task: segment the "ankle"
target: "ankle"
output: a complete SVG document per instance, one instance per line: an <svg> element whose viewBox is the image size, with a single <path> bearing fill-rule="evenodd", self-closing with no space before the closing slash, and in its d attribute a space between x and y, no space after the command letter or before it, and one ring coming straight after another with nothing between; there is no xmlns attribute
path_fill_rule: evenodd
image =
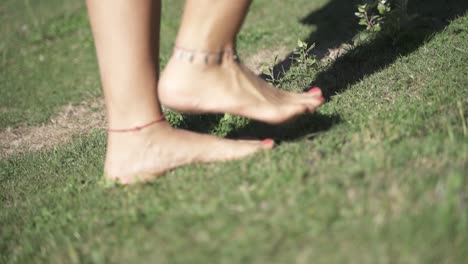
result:
<svg viewBox="0 0 468 264"><path fill-rule="evenodd" d="M132 146L138 145L143 142L147 142L149 138L153 135L155 130L159 130L165 126L169 126L165 120L164 116L162 114L161 116L150 121L145 123L141 123L140 125L123 127L114 127L110 126L107 133L107 146L108 154L117 151L117 153L122 153L127 151Z"/></svg>
<svg viewBox="0 0 468 264"><path fill-rule="evenodd" d="M133 126L124 128L111 128L113 127L108 128L108 132L111 133L122 133L137 132L142 130L157 123L165 121L165 117L162 115L152 120L140 125Z"/></svg>
<svg viewBox="0 0 468 264"><path fill-rule="evenodd" d="M178 61L196 64L200 64L209 66L214 65L220 65L225 63L229 63L238 62L239 60L234 44L229 44L216 49L202 49L192 48L180 45L176 45L171 59L174 59Z"/></svg>
<svg viewBox="0 0 468 264"><path fill-rule="evenodd" d="M155 120L165 118L161 111L158 104L153 104L145 103L143 99L141 105L133 104L120 104L115 107L109 106L107 107L108 119L108 129L113 130L126 130L143 126Z"/></svg>

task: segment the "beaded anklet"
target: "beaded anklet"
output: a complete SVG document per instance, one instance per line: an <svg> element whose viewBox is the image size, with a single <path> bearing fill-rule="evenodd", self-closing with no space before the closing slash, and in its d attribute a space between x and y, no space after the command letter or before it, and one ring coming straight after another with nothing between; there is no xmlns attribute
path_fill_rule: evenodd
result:
<svg viewBox="0 0 468 264"><path fill-rule="evenodd" d="M234 61L239 62L239 58L236 53L236 52L231 49L221 50L217 52L208 51L187 49L175 45L174 50L174 55L176 59L182 60L186 59L189 63L198 63L196 62L207 64L205 65L212 64L221 64L224 56L232 56Z"/></svg>

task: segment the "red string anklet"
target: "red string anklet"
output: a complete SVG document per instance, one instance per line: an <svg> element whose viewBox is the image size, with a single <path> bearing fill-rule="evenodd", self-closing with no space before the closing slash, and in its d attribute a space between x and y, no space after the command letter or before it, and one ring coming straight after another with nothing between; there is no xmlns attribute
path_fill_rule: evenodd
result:
<svg viewBox="0 0 468 264"><path fill-rule="evenodd" d="M164 116L162 116L146 124L140 126L132 127L134 128L122 129L109 129L106 131L116 133L132 132L139 131L145 128L162 121L166 120Z"/></svg>

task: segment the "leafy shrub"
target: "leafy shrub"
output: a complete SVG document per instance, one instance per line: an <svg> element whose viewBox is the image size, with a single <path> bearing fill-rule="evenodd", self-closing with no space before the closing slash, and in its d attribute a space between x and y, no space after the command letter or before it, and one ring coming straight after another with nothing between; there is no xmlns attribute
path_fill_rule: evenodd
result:
<svg viewBox="0 0 468 264"><path fill-rule="evenodd" d="M312 51L315 47L315 43L309 44L299 39L296 47L288 59L290 63L288 72L283 69L275 71L275 67L279 64L278 56L275 56L273 63L264 63L262 66L262 73L265 78L265 80L276 86L282 86L282 84L286 83L297 77L295 74L295 72L303 70L316 70L318 67L318 61L312 53Z"/></svg>

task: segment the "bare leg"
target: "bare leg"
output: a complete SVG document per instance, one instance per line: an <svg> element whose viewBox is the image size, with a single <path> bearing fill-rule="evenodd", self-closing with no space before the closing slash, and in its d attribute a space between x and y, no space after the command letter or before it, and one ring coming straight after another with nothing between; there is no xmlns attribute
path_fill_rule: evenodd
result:
<svg viewBox="0 0 468 264"><path fill-rule="evenodd" d="M192 51L199 56L200 51L209 51L213 52L231 50L235 50L235 39L246 16L251 0L187 0L180 30L177 38L176 45L190 51L185 53L185 57L176 55L172 57L162 75L159 93L161 102L168 107L181 112L207 112L211 113L224 112L243 116L271 123L280 123L288 120L302 113L314 111L323 101L322 94L319 89L300 94L287 92L277 89L259 78L243 65L237 62L231 53L223 54L219 63L204 63L196 60L191 62L187 57Z"/></svg>
<svg viewBox="0 0 468 264"><path fill-rule="evenodd" d="M159 46L159 25L160 1L148 0L87 0L90 19L95 40L107 111L110 127L115 129L128 128L142 125L154 120L162 115L157 95L158 72L158 52L152 52ZM220 161L239 158L262 149L272 148L273 142L263 143L256 141L234 141L175 129L165 122L160 122L139 131L123 133L109 133L108 137L105 167L105 172L107 177L125 184L150 180L173 168L191 163Z"/></svg>

